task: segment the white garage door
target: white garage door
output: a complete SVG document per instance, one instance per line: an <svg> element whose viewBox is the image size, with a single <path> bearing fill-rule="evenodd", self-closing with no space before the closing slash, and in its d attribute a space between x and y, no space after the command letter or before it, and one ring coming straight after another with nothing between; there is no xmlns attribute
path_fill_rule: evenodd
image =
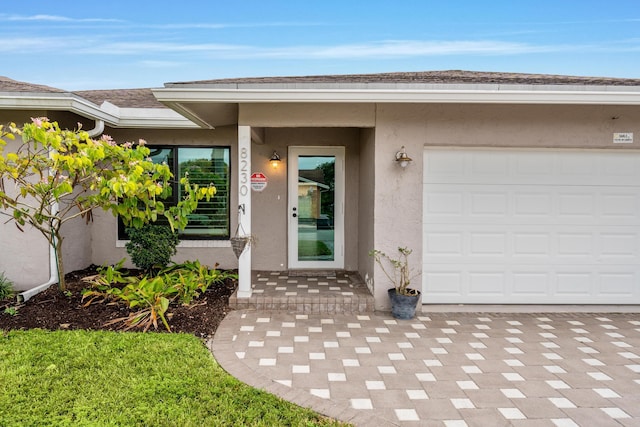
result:
<svg viewBox="0 0 640 427"><path fill-rule="evenodd" d="M460 150L426 149L424 154L423 303L556 304L640 304L640 154L618 151L504 150Z"/></svg>

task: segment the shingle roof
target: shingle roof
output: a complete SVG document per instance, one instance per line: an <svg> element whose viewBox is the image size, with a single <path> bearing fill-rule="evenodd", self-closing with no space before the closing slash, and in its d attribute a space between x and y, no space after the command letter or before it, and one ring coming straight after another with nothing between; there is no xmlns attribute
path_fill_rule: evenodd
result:
<svg viewBox="0 0 640 427"><path fill-rule="evenodd" d="M72 94L80 97L99 106L105 101L107 101L121 108L167 108L157 100L149 88L131 89L96 90L76 91L72 92L48 86L14 80L0 75L0 92L39 93L51 93Z"/></svg>
<svg viewBox="0 0 640 427"><path fill-rule="evenodd" d="M124 89L102 90L97 90L75 91L73 93L94 103L100 106L105 100L119 107L126 108L167 108L157 100L150 89L146 88L141 89Z"/></svg>
<svg viewBox="0 0 640 427"><path fill-rule="evenodd" d="M61 89L55 88L49 86L41 85L25 82L17 81L4 76L0 76L0 92L26 92L49 93L62 93L67 92Z"/></svg>
<svg viewBox="0 0 640 427"><path fill-rule="evenodd" d="M352 84L382 83L401 84L493 84L536 85L585 85L608 86L640 86L640 79L574 76L539 74L467 71L460 70L449 70L445 71L399 72L372 74L318 75L310 76L266 77L236 78L167 83L166 87L186 85L233 84L293 84L297 83Z"/></svg>

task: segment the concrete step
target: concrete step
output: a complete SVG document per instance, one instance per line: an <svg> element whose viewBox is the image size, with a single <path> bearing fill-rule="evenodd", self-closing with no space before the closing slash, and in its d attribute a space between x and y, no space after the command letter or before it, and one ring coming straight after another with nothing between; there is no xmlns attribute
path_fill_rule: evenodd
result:
<svg viewBox="0 0 640 427"><path fill-rule="evenodd" d="M311 272L307 273L296 271L293 275L289 272L273 272L255 271L252 277L252 295L248 298L237 298L237 292L230 297L229 304L234 309L251 309L271 311L282 311L305 314L319 314L372 313L374 309L374 301L373 297L357 272L337 271L323 272L319 274Z"/></svg>

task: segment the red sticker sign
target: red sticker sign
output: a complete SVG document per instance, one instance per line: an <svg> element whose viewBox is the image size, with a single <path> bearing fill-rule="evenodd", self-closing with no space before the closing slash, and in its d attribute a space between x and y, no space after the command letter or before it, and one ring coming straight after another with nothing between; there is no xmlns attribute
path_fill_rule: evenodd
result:
<svg viewBox="0 0 640 427"><path fill-rule="evenodd" d="M266 188L267 184L267 177L262 173L256 172L258 173L253 173L251 176L251 187L253 191L260 192L262 191Z"/></svg>

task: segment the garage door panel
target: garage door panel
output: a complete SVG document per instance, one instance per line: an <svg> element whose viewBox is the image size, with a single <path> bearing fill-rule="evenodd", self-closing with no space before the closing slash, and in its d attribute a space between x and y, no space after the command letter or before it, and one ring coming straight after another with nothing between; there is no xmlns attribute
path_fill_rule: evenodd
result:
<svg viewBox="0 0 640 427"><path fill-rule="evenodd" d="M593 295L593 274L590 272L581 271L561 271L556 274L556 290L555 295L560 296L576 296L589 297Z"/></svg>
<svg viewBox="0 0 640 427"><path fill-rule="evenodd" d="M464 293L462 272L451 269L449 270L431 271L425 270L423 273L423 278L428 287L429 291L424 294L429 296L429 302L436 302L430 298L436 296L439 298L455 298Z"/></svg>
<svg viewBox="0 0 640 427"><path fill-rule="evenodd" d="M468 276L468 281L469 285L468 290L468 295L472 297L477 296L487 297L488 296L493 296L500 297L505 294L506 290L505 286L506 280L504 271L495 270L493 271L469 271Z"/></svg>
<svg viewBox="0 0 640 427"><path fill-rule="evenodd" d="M508 254L507 237L507 233L503 232L484 232L470 232L469 235L470 242L469 243L469 255L474 256L484 256L488 255L504 257Z"/></svg>
<svg viewBox="0 0 640 427"><path fill-rule="evenodd" d="M638 256L638 234L630 234L619 232L607 232L600 234L600 244L601 250L600 254L603 259L609 259L607 260L617 259L621 261L627 261L636 260Z"/></svg>
<svg viewBox="0 0 640 427"><path fill-rule="evenodd" d="M558 217L565 219L586 218L584 219L590 220L597 217L596 200L598 197L590 191L582 190L583 191L561 192L557 192Z"/></svg>
<svg viewBox="0 0 640 427"><path fill-rule="evenodd" d="M429 223L449 223L470 222L489 223L500 220L510 223L567 224L611 225L640 225L640 195L637 188L597 187L577 188L573 186L542 186L498 185L425 184L425 198L424 202L425 216Z"/></svg>
<svg viewBox="0 0 640 427"><path fill-rule="evenodd" d="M526 257L535 257L538 259L541 257L548 258L551 256L550 251L552 237L550 236L548 232L515 232L513 235L513 259L520 259Z"/></svg>
<svg viewBox="0 0 640 427"><path fill-rule="evenodd" d="M473 263L480 260L484 262L512 262L524 264L538 263L542 261L549 265L580 264L624 265L640 264L640 233L623 233L619 227L602 227L596 232L592 226L574 226L572 231L560 231L563 227L530 226L527 231L514 231L518 226L493 225L489 226L477 225L464 225L457 227L448 224L437 227L440 231L425 231L423 251L426 263ZM424 226L434 229L433 224Z"/></svg>
<svg viewBox="0 0 640 427"><path fill-rule="evenodd" d="M531 220L539 221L544 220L549 221L553 219L553 211L552 209L553 195L545 191L533 191L522 190L518 191L514 191L512 198L514 206L513 211L513 216L516 218L531 218Z"/></svg>
<svg viewBox="0 0 640 427"><path fill-rule="evenodd" d="M559 151L489 150L425 150L423 253L424 301L447 303L503 303L616 304L640 303L640 153ZM437 167L439 158L447 159L444 164ZM428 283L440 279L442 283ZM443 165L454 167L450 171Z"/></svg>
<svg viewBox="0 0 640 427"><path fill-rule="evenodd" d="M493 218L505 217L508 213L508 204L509 196L503 192L493 192L480 190L468 195L468 199L470 200L469 215L474 216L480 216L485 217L489 216Z"/></svg>
<svg viewBox="0 0 640 427"><path fill-rule="evenodd" d="M617 183L628 185L640 177L640 159L635 155L629 155L628 151L621 153L615 153L619 155L612 154L600 159L600 168L601 174L611 180L616 180Z"/></svg>
<svg viewBox="0 0 640 427"><path fill-rule="evenodd" d="M596 254L595 245L596 237L594 232L588 232L575 231L573 232L558 232L557 237L557 253L559 257L564 258L583 258L587 261L593 258Z"/></svg>
<svg viewBox="0 0 640 427"><path fill-rule="evenodd" d="M444 230L439 232L428 233L425 237L428 239L425 245L425 253L432 257L452 257L455 259L463 255L465 251L463 250L464 242L464 237L462 233L458 231L452 230L450 231Z"/></svg>
<svg viewBox="0 0 640 427"><path fill-rule="evenodd" d="M631 192L623 193L617 192L612 190L608 193L602 194L600 206L603 219L610 221L617 221L624 220L637 222L640 217L639 207L640 205L638 195Z"/></svg>
<svg viewBox="0 0 640 427"><path fill-rule="evenodd" d="M640 178L640 159L636 154L629 155L629 151L579 151L545 150L449 150L427 149L429 156L425 156L425 165L424 183L452 183L500 184L509 183L513 184L552 185L593 185L635 186Z"/></svg>
<svg viewBox="0 0 640 427"><path fill-rule="evenodd" d="M598 276L597 291L600 295L618 297L633 298L638 281L638 275L626 272L604 272Z"/></svg>
<svg viewBox="0 0 640 427"><path fill-rule="evenodd" d="M455 303L504 304L514 303L527 304L629 304L640 299L637 287L638 275L623 268L600 267L592 271L582 271L583 266L577 265L547 267L545 272L542 267L529 265L502 266L470 265L465 272L456 271L452 266L443 270L426 270L423 274L424 280L424 303L452 303L452 299L456 299ZM460 295L464 295L464 300L460 300Z"/></svg>
<svg viewBox="0 0 640 427"><path fill-rule="evenodd" d="M545 297L550 294L551 286L551 276L549 272L523 270L515 271L512 275L512 293L519 298L523 298L535 296L540 297Z"/></svg>
<svg viewBox="0 0 640 427"><path fill-rule="evenodd" d="M429 214L430 218L441 218L449 220L454 216L462 216L464 213L464 204L465 194L459 190L453 189L441 189L443 190L434 189L426 196L425 205L425 214Z"/></svg>

